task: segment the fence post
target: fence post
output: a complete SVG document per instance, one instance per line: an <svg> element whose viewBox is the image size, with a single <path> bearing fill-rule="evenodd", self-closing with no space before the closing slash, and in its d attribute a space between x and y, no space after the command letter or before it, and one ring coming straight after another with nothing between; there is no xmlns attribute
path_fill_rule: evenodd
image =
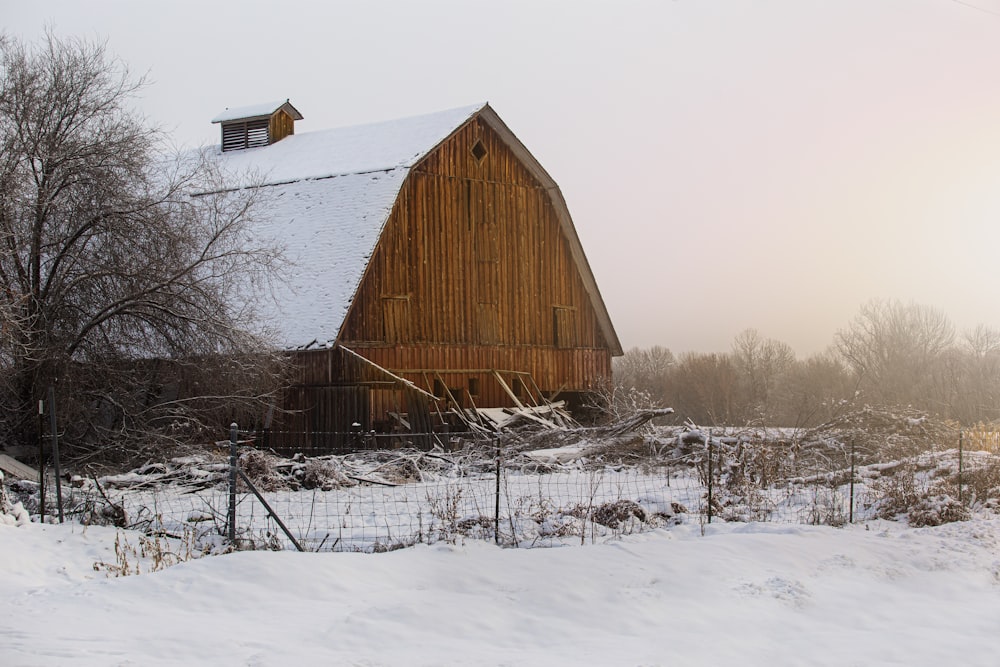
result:
<svg viewBox="0 0 1000 667"><path fill-rule="evenodd" d="M40 523L45 523L46 508L45 499L45 459L44 436L44 400L39 399L38 404L38 450L39 484L40 516Z"/></svg>
<svg viewBox="0 0 1000 667"><path fill-rule="evenodd" d="M61 484L61 472L59 446L57 428L57 420L55 410L55 396L54 387L48 386L49 417L52 447L52 451L56 489L58 514L60 523L64 523L64 511Z"/></svg>
<svg viewBox="0 0 1000 667"><path fill-rule="evenodd" d="M500 519L500 500L501 482L502 458L499 434L494 433L495 448L496 456L496 477L495 500L494 533L495 531L495 544L500 545L499 527Z"/></svg>
<svg viewBox="0 0 1000 667"><path fill-rule="evenodd" d="M237 458L238 426L234 421L230 427L230 458L229 481L228 535L229 542L235 547L236 541L236 500Z"/></svg>
<svg viewBox="0 0 1000 667"><path fill-rule="evenodd" d="M958 460L958 491L960 504L964 503L963 496L963 452L964 436L963 431L960 430L959 435Z"/></svg>
<svg viewBox="0 0 1000 667"><path fill-rule="evenodd" d="M849 512L849 523L853 524L854 504L855 472L856 459L855 458L855 439L851 438L851 451L850 484L849 503L850 501Z"/></svg>
<svg viewBox="0 0 1000 667"><path fill-rule="evenodd" d="M707 523L711 524L713 516L713 469L712 442L711 429L707 437L708 461L708 466L707 515Z"/></svg>

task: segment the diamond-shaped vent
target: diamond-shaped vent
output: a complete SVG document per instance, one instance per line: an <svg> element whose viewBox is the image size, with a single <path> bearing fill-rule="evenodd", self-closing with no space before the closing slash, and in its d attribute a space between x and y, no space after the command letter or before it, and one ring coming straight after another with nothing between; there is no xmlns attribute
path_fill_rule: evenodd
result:
<svg viewBox="0 0 1000 667"><path fill-rule="evenodd" d="M471 149L471 153L475 158L477 162L482 162L487 154L487 149L483 144L481 140L477 140Z"/></svg>

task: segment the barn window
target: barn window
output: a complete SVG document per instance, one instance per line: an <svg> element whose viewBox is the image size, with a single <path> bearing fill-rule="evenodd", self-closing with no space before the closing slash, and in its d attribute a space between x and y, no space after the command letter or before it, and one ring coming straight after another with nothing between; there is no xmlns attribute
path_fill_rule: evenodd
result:
<svg viewBox="0 0 1000 667"><path fill-rule="evenodd" d="M469 378L468 383L468 392L470 396L479 396L479 378Z"/></svg>
<svg viewBox="0 0 1000 667"><path fill-rule="evenodd" d="M481 140L477 140L471 149L471 153L478 163L482 163L488 153L486 148Z"/></svg>

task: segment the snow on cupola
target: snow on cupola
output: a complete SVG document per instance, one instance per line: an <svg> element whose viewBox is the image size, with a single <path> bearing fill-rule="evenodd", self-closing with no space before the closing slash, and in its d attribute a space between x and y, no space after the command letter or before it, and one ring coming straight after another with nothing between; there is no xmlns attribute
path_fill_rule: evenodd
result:
<svg viewBox="0 0 1000 667"><path fill-rule="evenodd" d="M222 127L222 151L229 151L269 145L294 134L294 121L303 119L301 113L287 100L231 109L228 108L213 119L212 124L220 123Z"/></svg>

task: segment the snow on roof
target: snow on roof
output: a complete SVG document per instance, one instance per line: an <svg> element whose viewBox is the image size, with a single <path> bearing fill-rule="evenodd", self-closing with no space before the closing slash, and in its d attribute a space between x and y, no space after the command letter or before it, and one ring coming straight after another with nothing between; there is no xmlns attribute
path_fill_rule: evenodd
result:
<svg viewBox="0 0 1000 667"><path fill-rule="evenodd" d="M285 348L299 348L314 342L321 344L332 343L337 336L407 172L403 168L371 174L350 174L328 179L298 181L278 186L269 196L269 213L259 229L261 236L283 249L289 261L284 281L276 284L274 290L274 311L269 318L279 335L279 341Z"/></svg>
<svg viewBox="0 0 1000 667"><path fill-rule="evenodd" d="M239 174L251 174L263 178L265 184L279 184L298 180L386 170L403 167L409 168L485 106L481 104L436 113L383 122L293 135L268 146L222 153L220 146L214 151L223 158L222 163L232 178L238 178Z"/></svg>
<svg viewBox="0 0 1000 667"><path fill-rule="evenodd" d="M267 209L258 232L283 248L290 263L285 282L276 285L271 313L266 313L284 348L299 348L314 342L323 344L335 342L368 263L410 168L487 105L483 104L381 123L293 135L266 147L224 152L217 146L210 150L235 187L252 183L267 185Z"/></svg>
<svg viewBox="0 0 1000 667"><path fill-rule="evenodd" d="M290 103L288 99L247 106L232 108L228 108L212 119L212 123L220 123L234 120L269 116L282 107L286 105L289 107L289 113L297 120L303 119L301 115Z"/></svg>

